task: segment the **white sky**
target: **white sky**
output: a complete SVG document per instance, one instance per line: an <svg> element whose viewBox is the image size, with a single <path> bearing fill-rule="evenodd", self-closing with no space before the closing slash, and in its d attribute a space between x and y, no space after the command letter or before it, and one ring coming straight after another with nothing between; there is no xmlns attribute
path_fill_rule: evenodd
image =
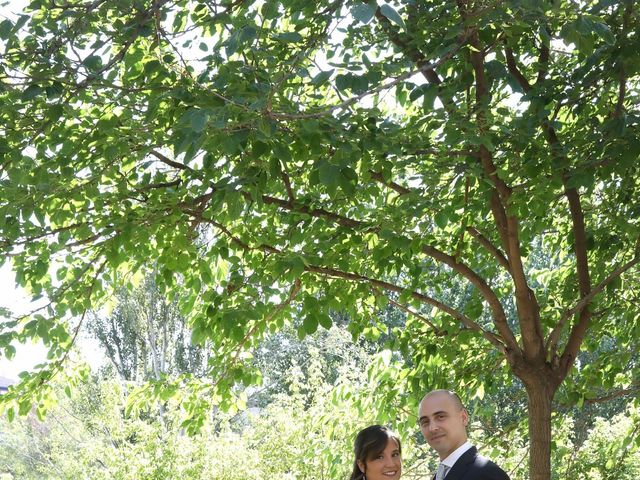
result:
<svg viewBox="0 0 640 480"><path fill-rule="evenodd" d="M20 372L33 369L34 366L46 360L46 348L40 343L28 343L24 344L14 343L16 354L12 361L5 358L3 352L0 352L0 376L16 380ZM26 314L34 308L27 293L21 287L16 287L15 278L9 264L5 263L0 269L0 306L9 309L15 314ZM92 369L97 369L107 361L96 340L81 334L76 341L82 356ZM0 316L0 322L4 321Z"/></svg>
<svg viewBox="0 0 640 480"><path fill-rule="evenodd" d="M33 344L19 345L21 344L14 344L17 350L16 356L11 361L7 360L4 356L0 356L0 376L16 379L19 372L30 369L36 364L44 361L46 357L46 350L43 345ZM0 306L8 309L16 314L25 313L32 307L26 293L21 289L16 288L14 276L11 270L8 261L0 270ZM4 355L1 351L0 355Z"/></svg>

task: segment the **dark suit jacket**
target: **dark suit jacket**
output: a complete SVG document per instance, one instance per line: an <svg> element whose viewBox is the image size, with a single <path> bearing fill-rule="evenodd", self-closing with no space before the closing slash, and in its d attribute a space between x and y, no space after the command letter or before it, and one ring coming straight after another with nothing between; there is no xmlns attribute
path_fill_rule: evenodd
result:
<svg viewBox="0 0 640 480"><path fill-rule="evenodd" d="M484 457L478 454L476 447L472 447L463 454L449 471L444 480L510 480L507 474L501 468L491 461Z"/></svg>

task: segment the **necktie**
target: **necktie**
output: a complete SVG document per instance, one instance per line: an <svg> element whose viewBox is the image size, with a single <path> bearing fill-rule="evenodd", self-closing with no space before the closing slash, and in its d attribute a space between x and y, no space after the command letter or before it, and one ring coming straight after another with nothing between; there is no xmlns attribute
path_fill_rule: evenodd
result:
<svg viewBox="0 0 640 480"><path fill-rule="evenodd" d="M442 463L440 463L436 474L435 480L443 480L445 477L450 467Z"/></svg>

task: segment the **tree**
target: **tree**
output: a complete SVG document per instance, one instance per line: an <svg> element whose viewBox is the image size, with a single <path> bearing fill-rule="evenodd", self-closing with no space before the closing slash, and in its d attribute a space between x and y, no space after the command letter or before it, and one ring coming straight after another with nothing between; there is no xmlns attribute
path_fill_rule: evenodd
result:
<svg viewBox="0 0 640 480"><path fill-rule="evenodd" d="M182 373L190 373L200 377L206 369L206 353L203 348L191 344L191 333L184 318L178 311L175 303L169 303L159 294L153 276L149 276L132 293L124 287L118 291L116 297L117 303L109 314L98 312L90 315L89 330L98 340L121 379L130 381L139 382L152 378L159 381L163 375L177 376Z"/></svg>
<svg viewBox="0 0 640 480"><path fill-rule="evenodd" d="M469 398L494 382L518 380L527 392L531 480L550 479L551 417L556 391L578 403L600 389L628 390L637 384L638 284L634 277L639 257L638 90L640 55L635 1L397 1L379 4L352 0L176 1L61 3L33 0L26 14L1 22L2 53L1 244L21 284L52 302L29 318L5 323L2 344L38 336L51 346L52 366L24 379L22 393L37 395L66 356L74 335L65 326L69 314L83 319L86 311L151 259L157 260L163 290L185 289L181 309L190 313L194 340L210 342L216 352L210 362L213 385L200 389L224 404L237 381L251 383L258 378L247 366L245 352L267 332L278 330L296 314L301 336L331 325L330 309L348 313L355 336L375 326L375 310L388 302L414 316L398 339L398 348L416 354L409 384L423 389L428 368L455 370L449 384L465 388ZM618 346L601 354L593 366L575 363L581 350L597 351L611 337ZM447 289L464 286L464 301L448 302Z"/></svg>

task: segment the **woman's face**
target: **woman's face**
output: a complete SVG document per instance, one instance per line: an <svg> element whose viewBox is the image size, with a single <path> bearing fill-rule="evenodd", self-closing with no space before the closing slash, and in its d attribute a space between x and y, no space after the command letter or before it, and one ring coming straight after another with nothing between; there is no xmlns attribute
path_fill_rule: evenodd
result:
<svg viewBox="0 0 640 480"><path fill-rule="evenodd" d="M385 448L378 456L365 462L358 461L358 465L361 471L365 473L367 480L397 480L401 477L402 462L398 443L393 439L389 439Z"/></svg>

